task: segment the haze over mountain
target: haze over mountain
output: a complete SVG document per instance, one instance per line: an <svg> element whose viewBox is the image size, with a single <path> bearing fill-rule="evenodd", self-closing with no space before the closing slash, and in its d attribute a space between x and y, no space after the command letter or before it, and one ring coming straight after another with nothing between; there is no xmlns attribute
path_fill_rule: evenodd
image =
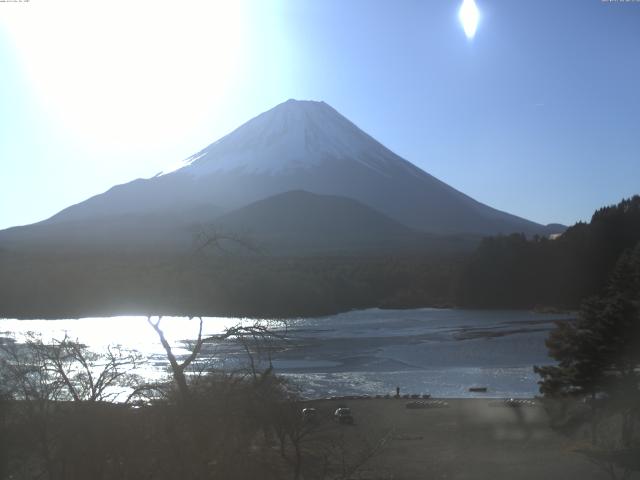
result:
<svg viewBox="0 0 640 480"><path fill-rule="evenodd" d="M324 102L289 100L258 116L186 160L182 168L147 179L139 179L112 189L64 210L47 220L31 226L13 228L0 233L0 240L19 242L59 241L90 242L132 242L141 246L147 243L187 244L193 224L212 224L218 217L239 230L251 230L252 224L265 234L265 225L273 220L273 232L277 231L276 208L286 209L287 202L297 203L297 214L288 220L290 228L295 218L299 232L304 219L311 239L314 219L324 226L315 233L345 239L337 231L345 225L346 211L350 211L353 217L367 218L368 229L362 230L361 240L376 231L387 238L418 238L417 232L448 235L463 234L480 235L517 232L544 234L559 230L557 226L548 228L522 218L489 207L452 188L386 148ZM233 211L270 197L292 191L299 193L279 197L251 214L239 211L233 220ZM304 196L300 190L321 196ZM321 210L325 218L316 217Z"/></svg>

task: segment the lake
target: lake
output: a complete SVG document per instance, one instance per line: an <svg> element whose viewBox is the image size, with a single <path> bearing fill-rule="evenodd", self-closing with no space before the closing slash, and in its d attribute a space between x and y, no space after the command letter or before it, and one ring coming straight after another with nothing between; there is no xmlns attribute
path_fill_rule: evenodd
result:
<svg viewBox="0 0 640 480"><path fill-rule="evenodd" d="M304 396L311 397L394 393L397 386L405 393L427 393L442 397L488 396L493 397L530 397L538 393L537 378L532 366L552 363L543 342L556 321L571 319L572 314L543 314L526 311L501 311L446 309L385 310L369 309L316 318L301 318L271 325L286 335L287 343L272 358L275 371L298 384ZM109 318L91 318L60 320L0 319L0 335L22 342L28 332L38 332L44 340L63 338L65 334L87 345L91 350L101 352L110 344L137 351L148 360L139 372L147 378L158 378L166 374L166 359L157 335L147 323L146 317L121 316ZM198 320L178 317L164 317L161 327L179 355L187 355L188 341L197 338ZM218 368L235 369L245 365L246 356L236 344L212 342L203 349L203 359ZM203 336L216 334L239 323L252 324L256 320L231 318L204 318ZM487 394L469 393L468 388L474 386L487 387Z"/></svg>

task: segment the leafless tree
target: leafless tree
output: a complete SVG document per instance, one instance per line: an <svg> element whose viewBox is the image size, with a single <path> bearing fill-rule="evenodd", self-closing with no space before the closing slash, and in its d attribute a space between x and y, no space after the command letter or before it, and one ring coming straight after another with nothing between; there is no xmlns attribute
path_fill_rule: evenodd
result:
<svg viewBox="0 0 640 480"><path fill-rule="evenodd" d="M53 340L51 345L36 344L38 348L42 348L50 369L61 385L75 402L86 401L92 402L101 401L111 401L122 393L122 389L134 387L139 380L133 372L138 368L141 358L140 354L124 350L118 346L108 346L104 353L91 352L86 346L77 341L72 341L66 336L61 340Z"/></svg>
<svg viewBox="0 0 640 480"><path fill-rule="evenodd" d="M212 464L216 464L220 475L228 474L229 462L238 455L245 455L257 431L266 432L271 426L269 415L272 403L280 400L277 393L281 382L271 374L271 364L263 370L259 370L261 355L270 356L271 343L277 338L282 338L282 333L273 332L268 326L258 322L250 325L238 325L218 334L205 337L203 333L203 319L198 317L198 331L196 339L190 343L189 352L183 359L177 356L162 327L162 317L154 318L148 316L147 321L156 333L165 351L178 400L174 405L169 397L167 407L172 409L171 420L166 425L167 438L171 446L170 451L175 463L181 464L192 478L210 478ZM248 356L249 372L244 374L236 372L214 372L200 359L205 343L220 344L226 342L237 343ZM231 418L225 419L226 414L231 411L236 412ZM182 419L176 425L174 419ZM201 375L191 375L195 371Z"/></svg>
<svg viewBox="0 0 640 480"><path fill-rule="evenodd" d="M69 468L84 472L85 477L102 468L102 463L109 454L105 447L107 436L111 442L116 438L106 433L114 423L106 420L114 409L109 403L137 380L132 372L138 364L139 355L112 346L102 355L88 350L86 346L65 336L62 340L43 341L40 336L29 334L23 343L4 341L0 347L0 371L4 394L11 399L9 416L12 424L12 448L16 457L11 473L18 478L79 478L70 472ZM78 455L76 450L81 444L85 454Z"/></svg>
<svg viewBox="0 0 640 480"><path fill-rule="evenodd" d="M246 252L257 253L261 253L262 249L254 242L249 239L248 235L241 235L236 233L224 232L212 226L199 225L198 229L193 237L193 249L195 254L201 254L207 251L213 251L228 254L232 253L238 247Z"/></svg>
<svg viewBox="0 0 640 480"><path fill-rule="evenodd" d="M147 319L149 324L156 332L164 349L170 365L172 375L179 393L180 398L183 403L188 403L190 394L187 379L185 374L185 370L198 356L202 348L204 341L202 337L203 318L199 317L199 328L197 338L188 357L181 362L179 362L174 353L170 344L167 340L165 335L161 327L162 316L160 316L154 321L150 315Z"/></svg>
<svg viewBox="0 0 640 480"><path fill-rule="evenodd" d="M256 322L250 325L238 325L229 328L220 334L203 337L203 317L198 318L199 324L197 338L192 342L190 354L180 362L174 352L161 327L162 315L155 320L149 315L147 321L157 334L167 356L172 376L182 401L187 402L190 394L188 381L185 373L189 367L193 365L200 354L204 344L208 342L216 342L233 341L238 343L246 353L249 364L250 373L254 380L272 370L271 353L275 347L275 341L286 342L286 329L275 330L272 326L261 322ZM269 365L261 375L258 371L258 362L263 356L267 357ZM287 326L284 322L280 324Z"/></svg>

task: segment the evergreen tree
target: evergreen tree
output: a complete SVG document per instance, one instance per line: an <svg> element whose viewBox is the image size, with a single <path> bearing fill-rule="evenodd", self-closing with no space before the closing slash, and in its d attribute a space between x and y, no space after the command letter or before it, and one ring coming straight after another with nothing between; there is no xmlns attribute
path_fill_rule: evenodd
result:
<svg viewBox="0 0 640 480"><path fill-rule="evenodd" d="M546 342L551 357L559 362L555 366L535 367L535 371L541 376L540 390L547 397L586 395L590 397L591 409L591 438L594 446L598 445L597 425L604 416L618 415L620 419L620 436L614 449L608 448L601 453L611 465L620 463L616 459L619 454L632 452L635 457L640 451L634 432L640 412L640 241L632 251L625 251L620 257L603 294L584 302L576 322L559 323ZM597 394L602 394L603 401L596 403ZM625 471L631 468L626 464ZM598 404L603 408L595 409Z"/></svg>
<svg viewBox="0 0 640 480"><path fill-rule="evenodd" d="M624 252L617 263L604 294L584 302L576 321L559 323L551 333L546 343L551 357L558 361L556 366L535 367L542 378L540 385L542 394L553 396L571 394L595 396L599 393L633 395L638 395L640 376L640 242L634 250Z"/></svg>

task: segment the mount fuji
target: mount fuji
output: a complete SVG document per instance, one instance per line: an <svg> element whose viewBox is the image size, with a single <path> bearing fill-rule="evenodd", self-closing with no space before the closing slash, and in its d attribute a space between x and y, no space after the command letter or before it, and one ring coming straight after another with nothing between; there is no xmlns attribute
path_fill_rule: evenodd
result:
<svg viewBox="0 0 640 480"><path fill-rule="evenodd" d="M258 217L242 213L249 209L260 214L260 224L279 224L281 217L290 215L283 198L297 204L297 218L305 218L304 204L314 205L307 215L317 215L319 203L325 205L322 231L332 236L331 211L344 225L357 224L361 236L378 235L383 224L387 236L454 235L462 234L481 235L521 232L527 234L548 234L553 227L547 227L490 207L454 189L391 151L324 102L289 100L252 119L224 137L187 159L179 169L114 187L106 192L67 208L45 221L25 227L17 227L0 232L0 243L60 242L68 245L99 242L138 245L161 242L184 244L195 224L215 225L217 221L249 231ZM335 198L348 200L348 211L358 218L367 218L371 228L364 228L361 222L350 222L336 211L346 206ZM308 219L298 228L308 231ZM357 232L349 232L351 244ZM268 207L260 208L260 202L269 202ZM287 191L299 193L282 197ZM253 219L245 224L239 218ZM296 226L288 222L289 232ZM269 199L279 195L277 202Z"/></svg>

